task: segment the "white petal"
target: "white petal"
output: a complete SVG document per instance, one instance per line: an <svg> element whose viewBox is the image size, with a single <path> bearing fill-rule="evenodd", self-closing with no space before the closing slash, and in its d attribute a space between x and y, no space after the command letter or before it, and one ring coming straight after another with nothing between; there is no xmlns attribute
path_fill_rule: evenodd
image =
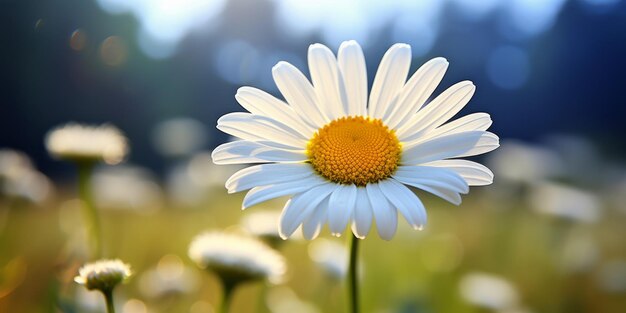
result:
<svg viewBox="0 0 626 313"><path fill-rule="evenodd" d="M494 175L488 168L481 164L472 161L464 160L439 160L422 164L425 166L442 167L453 171L460 175L470 186L480 186L492 184Z"/></svg>
<svg viewBox="0 0 626 313"><path fill-rule="evenodd" d="M347 99L348 108L347 115L354 116L361 116L366 115L367 99L368 86L366 65L363 52L359 44L355 41L345 41L340 46L337 58L339 67L342 73Z"/></svg>
<svg viewBox="0 0 626 313"><path fill-rule="evenodd" d="M485 131L492 125L492 121L488 113L474 113L465 116L443 125L430 132L425 135L425 139L445 135L470 131Z"/></svg>
<svg viewBox="0 0 626 313"><path fill-rule="evenodd" d="M389 179L382 181L378 184L382 192L391 204L398 209L409 223L414 229L419 229L423 228L427 220L425 208L417 196L405 186L393 179Z"/></svg>
<svg viewBox="0 0 626 313"><path fill-rule="evenodd" d="M328 212L329 227L332 234L339 237L345 229L352 215L356 201L357 189L356 185L337 185L337 187L330 196Z"/></svg>
<svg viewBox="0 0 626 313"><path fill-rule="evenodd" d="M398 138L402 141L410 141L420 137L426 132L440 126L456 114L469 102L475 91L475 87L471 81L464 81L454 85L446 90L426 106L408 119L403 125L399 125L397 132Z"/></svg>
<svg viewBox="0 0 626 313"><path fill-rule="evenodd" d="M479 139L475 146L470 150L453 157L462 157L473 156L483 154L494 150L499 147L499 137L491 132L485 132Z"/></svg>
<svg viewBox="0 0 626 313"><path fill-rule="evenodd" d="M327 118L323 115L317 103L317 97L314 88L303 74L299 70L289 63L281 61L273 67L272 72L275 81L278 88L292 108L296 111L302 120L308 122L312 128L317 129L323 126L328 122Z"/></svg>
<svg viewBox="0 0 626 313"><path fill-rule="evenodd" d="M226 187L229 193L233 193L249 189L254 187L280 183L295 182L299 180L315 174L309 164L301 163L296 163L286 164L266 164L253 166L245 168L237 172L230 177L225 184Z"/></svg>
<svg viewBox="0 0 626 313"><path fill-rule="evenodd" d="M441 81L447 69L449 64L445 58L434 58L423 65L415 72L403 88L393 106L389 106L384 115L383 119L389 128L394 129L399 125L401 125L421 108Z"/></svg>
<svg viewBox="0 0 626 313"><path fill-rule="evenodd" d="M318 176L312 176L296 182L293 182L269 185L260 187L255 187L248 192L243 200L242 209L244 209L268 200L283 196L300 193L304 191L323 184L327 182Z"/></svg>
<svg viewBox="0 0 626 313"><path fill-rule="evenodd" d="M270 117L294 129L307 138L311 138L315 131L315 130L300 119L292 107L271 95L261 90L251 87L244 86L238 89L237 93L235 97L242 107L249 111L252 114Z"/></svg>
<svg viewBox="0 0 626 313"><path fill-rule="evenodd" d="M306 149L308 139L284 124L281 123L268 117L239 112L227 114L218 119L218 123L217 128L222 131L229 134L245 140L256 141L263 141L267 144L275 143L277 148L290 148L296 150L301 150Z"/></svg>
<svg viewBox="0 0 626 313"><path fill-rule="evenodd" d="M397 210L391 206L391 205L380 189L379 184L368 184L366 187L367 195L373 210L373 214L376 220L376 224L380 237L385 240L391 240L395 235L397 228Z"/></svg>
<svg viewBox="0 0 626 313"><path fill-rule="evenodd" d="M433 185L420 185L416 187L432 194L441 198L455 205L460 205L462 202L461 194L452 190L447 186L443 184L439 185L431 184Z"/></svg>
<svg viewBox="0 0 626 313"><path fill-rule="evenodd" d="M321 111L331 120L333 120L346 115L347 107L344 107L345 99L345 89L343 85L343 79L339 71L336 58L330 49L323 45L319 44L314 44L309 47L308 54L308 60L311 79L317 95L318 103Z"/></svg>
<svg viewBox="0 0 626 313"><path fill-rule="evenodd" d="M326 222L328 213L329 197L326 197L317 207L308 219L304 221L302 228L303 237L308 240L315 239L319 234L325 222Z"/></svg>
<svg viewBox="0 0 626 313"><path fill-rule="evenodd" d="M462 200L459 193L466 193L470 190L465 180L453 171L441 168L418 166L403 166L394 174L393 178L402 183L408 185L421 189L440 197L456 205L460 204Z"/></svg>
<svg viewBox="0 0 626 313"><path fill-rule="evenodd" d="M410 67L411 57L411 50L409 45L403 44L395 44L386 52L381 61L375 77L370 95L368 111L370 116L377 118L381 118L387 106L391 104L402 88L405 82Z"/></svg>
<svg viewBox="0 0 626 313"><path fill-rule="evenodd" d="M443 184L458 193L465 193L469 192L469 187L465 180L458 174L450 169L437 167L423 166L399 166L393 176L396 180L409 185L419 184L426 185L438 185Z"/></svg>
<svg viewBox="0 0 626 313"><path fill-rule="evenodd" d="M334 184L323 184L307 191L296 195L286 203L281 215L280 220L279 234L284 239L286 239L292 235L298 227L301 224L312 214L317 207L335 188Z"/></svg>
<svg viewBox="0 0 626 313"><path fill-rule="evenodd" d="M415 145L407 144L408 148L405 149L402 154L402 165L416 165L427 162L449 158L456 157L472 150L476 145L481 137L486 132L478 131L467 132L443 136L433 138Z"/></svg>
<svg viewBox="0 0 626 313"><path fill-rule="evenodd" d="M240 140L223 144L214 149L212 153L212 159L215 164L239 164L258 163L281 162L302 162L308 160L308 157L304 151L294 151L281 149L267 146L260 143L243 140Z"/></svg>
<svg viewBox="0 0 626 313"><path fill-rule="evenodd" d="M361 187L357 189L357 196L356 200L355 209L353 213L353 219L352 228L353 234L357 237L361 239L365 238L368 235L371 228L373 217L373 211L367 193L366 189Z"/></svg>

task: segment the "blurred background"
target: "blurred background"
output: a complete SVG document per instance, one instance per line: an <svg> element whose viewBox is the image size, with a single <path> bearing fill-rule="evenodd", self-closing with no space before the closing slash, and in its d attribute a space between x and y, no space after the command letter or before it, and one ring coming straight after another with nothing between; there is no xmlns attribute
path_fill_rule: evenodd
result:
<svg viewBox="0 0 626 313"><path fill-rule="evenodd" d="M194 269L185 252L192 237L204 229L231 229L252 211L279 211L284 201L271 202L243 213L239 210L242 195L226 195L222 182L238 168L214 166L209 151L229 138L215 130L217 117L241 109L233 98L238 87L249 84L279 96L271 77L271 67L281 60L289 61L308 75L306 56L308 44L320 42L336 50L342 41L355 39L363 46L371 80L384 51L396 41L412 45L413 58L412 72L431 57L444 56L451 65L436 94L460 80L471 79L477 86L476 96L460 114L488 111L495 122L491 130L501 137L502 147L481 160L496 173L493 186L474 188L459 208L420 192L428 205L430 224L424 232L412 232L402 222L397 238L387 243L371 235L363 244L363 300L365 312L626 312L626 140L626 99L624 95L626 63L626 0L421 0L417 1L181 0L0 0L0 188L0 312L101 312L93 295L76 288L70 280L81 263L82 235L73 166L50 158L43 143L49 129L71 121L93 124L112 123L128 136L131 152L124 165L99 167L93 181L97 205L103 212L106 254L130 262L138 275L119 291L121 312L210 312L219 302L219 288L214 277ZM327 270L325 246L344 243L345 239L325 237L320 242L288 241L279 247L288 259L290 278L282 287L249 286L236 296L234 312L343 312L342 269ZM21 168L20 182L10 184L7 172ZM178 282L153 283L158 272ZM173 290L150 290L158 284L184 286ZM334 262L343 254L331 249Z"/></svg>

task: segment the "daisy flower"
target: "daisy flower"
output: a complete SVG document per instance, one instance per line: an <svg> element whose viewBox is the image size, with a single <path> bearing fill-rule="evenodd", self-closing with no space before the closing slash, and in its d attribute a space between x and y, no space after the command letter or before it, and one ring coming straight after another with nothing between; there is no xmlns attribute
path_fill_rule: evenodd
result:
<svg viewBox="0 0 626 313"><path fill-rule="evenodd" d="M103 292L109 292L114 289L115 286L126 281L131 275L130 266L118 259L113 260L101 260L91 263L86 264L79 269L79 275L74 278L74 281L79 284L84 285L89 290L99 290Z"/></svg>
<svg viewBox="0 0 626 313"><path fill-rule="evenodd" d="M242 282L267 279L273 282L280 282L286 270L286 264L283 256L256 238L231 233L215 232L208 232L197 236L192 242L189 248L188 255L200 268L214 271L227 285L235 285Z"/></svg>
<svg viewBox="0 0 626 313"><path fill-rule="evenodd" d="M461 202L461 194L467 193L470 185L486 185L492 183L493 173L483 165L459 158L485 153L499 147L499 137L485 130L493 123L487 113L474 113L445 124L466 105L474 93L475 87L469 80L457 83L426 104L449 65L445 58L435 58L424 64L407 80L411 59L411 48L405 44L395 44L385 54L377 71L369 96L365 61L361 47L352 40L341 44L337 57L324 45L314 44L309 47L308 59L311 82L290 63L280 62L272 69L273 77L286 102L251 86L238 89L236 99L248 112L228 113L218 120L217 129L240 139L217 147L211 156L216 164L236 164L261 163L236 172L225 184L230 193L251 189L243 201L243 209L280 196L291 196L284 207L279 225L280 236L287 239L301 224L304 238L314 239L327 222L333 235L340 236L349 224L355 236L361 239L368 235L374 219L381 238L388 240L395 235L399 212L415 230L423 228L427 220L424 205L409 187L414 187L429 192L457 205Z"/></svg>
<svg viewBox="0 0 626 313"><path fill-rule="evenodd" d="M517 290L514 285L504 278L499 276L483 273L471 273L464 276L461 280L459 286L462 297L470 303L483 308L491 309L495 311L509 309L517 307L519 303L519 295Z"/></svg>
<svg viewBox="0 0 626 313"><path fill-rule="evenodd" d="M47 149L52 156L56 158L77 161L104 161L109 164L116 164L122 161L128 151L127 139L118 128L107 124L96 126L85 125L72 123L52 129L47 135L45 141Z"/></svg>

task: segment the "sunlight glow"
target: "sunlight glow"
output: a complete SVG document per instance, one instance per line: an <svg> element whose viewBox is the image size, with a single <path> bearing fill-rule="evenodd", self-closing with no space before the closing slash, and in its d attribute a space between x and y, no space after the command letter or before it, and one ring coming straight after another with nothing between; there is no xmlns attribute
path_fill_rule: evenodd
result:
<svg viewBox="0 0 626 313"><path fill-rule="evenodd" d="M130 12L135 15L140 24L139 36L141 48L149 55L156 58L169 56L173 52L174 48L183 37L192 30L210 23L222 10L226 2L225 0L97 0L103 9L111 13L118 14Z"/></svg>

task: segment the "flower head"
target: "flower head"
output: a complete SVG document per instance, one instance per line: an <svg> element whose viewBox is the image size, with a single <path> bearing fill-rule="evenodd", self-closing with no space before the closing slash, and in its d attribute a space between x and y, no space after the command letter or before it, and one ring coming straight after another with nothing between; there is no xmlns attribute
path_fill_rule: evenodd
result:
<svg viewBox="0 0 626 313"><path fill-rule="evenodd" d="M274 211L266 210L264 211L258 211L247 215L242 219L241 224L246 232L261 239L272 247L276 248L284 242L281 238L277 227L280 216L280 211Z"/></svg>
<svg viewBox="0 0 626 313"><path fill-rule="evenodd" d="M211 270L217 274L225 283L234 284L249 281L268 279L273 282L279 282L286 270L285 260L280 254L262 242L254 238L242 235L218 232L207 232L196 237L192 242L189 248L189 257L201 268Z"/></svg>
<svg viewBox="0 0 626 313"><path fill-rule="evenodd" d="M6 197L26 200L33 203L41 203L49 198L53 188L52 184L48 178L34 167L29 157L18 151L7 149L0 149L0 198Z"/></svg>
<svg viewBox="0 0 626 313"><path fill-rule="evenodd" d="M398 211L414 229L421 229L426 223L426 211L421 201L407 186L427 191L455 204L461 204L461 194L467 193L470 185L489 185L493 179L491 171L479 163L458 159L488 152L499 146L499 137L487 131L492 122L488 113L477 113L468 115L445 124L469 102L476 88L469 80L454 85L426 104L448 67L448 62L442 58L432 59L422 66L406 81L411 59L410 45L396 44L387 51L380 64L369 95L365 62L361 47L353 40L342 44L336 57L325 45L311 44L308 54L311 83L298 69L286 62L279 62L273 69L273 77L286 102L255 88L241 87L235 98L250 113L231 113L219 118L217 128L240 139L217 147L211 156L216 164L235 164L262 163L236 172L225 184L229 192L249 191L243 202L244 208L281 196L292 196L283 209L279 228L281 237L288 238L301 224L305 238L314 239L327 222L331 232L338 236L351 224L353 234L360 238L367 236L375 218L379 235L384 239L391 239L396 232Z"/></svg>
<svg viewBox="0 0 626 313"><path fill-rule="evenodd" d="M502 310L517 307L519 300L519 296L517 290L510 282L503 278L495 275L483 273L470 273L463 277L459 286L462 297L467 301L477 306L497 310Z"/></svg>
<svg viewBox="0 0 626 313"><path fill-rule="evenodd" d="M131 275L130 266L118 259L114 260L100 260L93 263L86 264L79 269L79 275L74 278L74 281L84 286L89 290L99 290L103 292L111 292L115 286L126 281Z"/></svg>
<svg viewBox="0 0 626 313"><path fill-rule="evenodd" d="M54 157L61 159L66 159L76 161L104 161L110 164L115 164L121 162L127 153L128 149L127 140L120 130L113 126L106 124L98 126L91 126L72 123L70 123L52 130L46 135L46 146L50 154Z"/></svg>

